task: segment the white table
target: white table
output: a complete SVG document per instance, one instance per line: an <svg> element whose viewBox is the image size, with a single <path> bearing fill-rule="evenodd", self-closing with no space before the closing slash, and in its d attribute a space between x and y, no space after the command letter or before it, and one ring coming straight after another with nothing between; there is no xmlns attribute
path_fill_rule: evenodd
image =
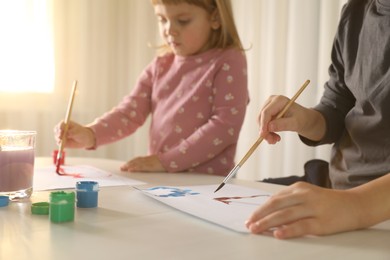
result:
<svg viewBox="0 0 390 260"><path fill-rule="evenodd" d="M211 259L215 260L236 259L338 259L390 259L390 220L369 229L322 237L301 238L289 240L278 240L269 236L237 233L171 208L148 197L130 187L121 186L100 188L98 209L76 209L75 222L57 224L51 223L47 216L33 215L30 212L31 203L48 200L50 192L34 192L30 200L11 204L7 207L0 209L0 260L17 259L116 259ZM222 177L184 173L180 174L154 173L132 173L130 177L147 183L147 186L165 185L182 186L189 185L220 184ZM119 174L120 161L84 158L67 158L67 163L76 164L87 164ZM258 188L266 191L275 192L280 186L234 179L232 183ZM51 164L51 158L36 158L36 166Z"/></svg>

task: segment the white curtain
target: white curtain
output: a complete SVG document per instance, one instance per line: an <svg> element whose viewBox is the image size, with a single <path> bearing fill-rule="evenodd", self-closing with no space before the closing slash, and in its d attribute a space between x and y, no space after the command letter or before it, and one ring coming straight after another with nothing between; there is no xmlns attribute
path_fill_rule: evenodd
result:
<svg viewBox="0 0 390 260"><path fill-rule="evenodd" d="M139 74L154 56L155 50L148 47L148 43L155 44L159 43L156 21L149 1L141 0L50 0L53 23L55 58L55 87L53 93L41 94L0 94L0 129L32 129L38 131L37 156L49 156L56 147L53 136L53 126L64 117L72 83L76 78L80 83L73 110L72 119L82 124L91 122L94 118L109 110L121 100L123 96L130 92ZM321 94L323 85L327 78L330 51L341 8L345 0L232 0L236 21L243 43L247 48L249 87L251 99L240 138L237 154L237 161L243 156L258 137L257 115L260 108L267 97L272 94L282 94L291 97L306 79L311 79L311 84L297 101L311 107L317 103ZM303 162L313 158L327 159L329 147L321 148L311 148L303 145L295 134L284 133L279 144L272 146L264 142L240 170L238 177L245 179L257 179L303 173ZM102 147L95 151L67 150L67 156L97 157L124 160L137 156L146 154L148 141L148 123L131 136L120 142Z"/></svg>

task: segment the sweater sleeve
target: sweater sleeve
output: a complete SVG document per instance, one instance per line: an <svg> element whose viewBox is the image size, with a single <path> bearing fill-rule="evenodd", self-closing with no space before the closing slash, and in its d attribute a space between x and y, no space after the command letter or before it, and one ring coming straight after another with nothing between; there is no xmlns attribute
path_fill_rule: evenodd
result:
<svg viewBox="0 0 390 260"><path fill-rule="evenodd" d="M88 126L94 131L96 140L94 149L99 146L117 141L130 135L136 131L138 127L143 125L151 110L150 98L151 94L153 73L154 67L154 61L143 71L138 79L134 89L129 95L125 96L119 104L110 111L98 118Z"/></svg>
<svg viewBox="0 0 390 260"><path fill-rule="evenodd" d="M197 129L187 138L183 140L175 147L163 153L159 154L159 158L165 168L171 172L183 171L199 165L212 159L229 147L236 145L243 122L248 102L247 77L246 68L246 60L244 54L238 51L234 51L235 55L229 55L216 67L214 79L212 88L214 88L213 111L206 123L201 126Z"/></svg>
<svg viewBox="0 0 390 260"><path fill-rule="evenodd" d="M326 124L326 130L325 135L322 140L315 142L301 136L300 139L306 144L310 146L314 146L333 143L341 137L345 130L345 123L344 121L347 114L355 104L355 98L349 89L345 81L345 59L349 59L353 58L345 54L343 46L348 33L344 29L344 21L346 20L347 6L345 6L341 15L341 19L333 45L331 55L331 64L328 71L329 75L329 80L325 83L323 96L322 96L319 104L314 107L314 109L321 113L324 117Z"/></svg>

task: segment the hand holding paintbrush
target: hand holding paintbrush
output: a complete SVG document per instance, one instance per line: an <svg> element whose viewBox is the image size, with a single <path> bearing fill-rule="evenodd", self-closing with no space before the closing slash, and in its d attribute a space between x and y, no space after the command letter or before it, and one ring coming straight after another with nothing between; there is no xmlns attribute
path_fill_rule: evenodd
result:
<svg viewBox="0 0 390 260"><path fill-rule="evenodd" d="M76 79L73 83L73 85L70 98L69 100L68 107L66 113L64 124L64 128L60 143L59 150L57 155L56 166L56 173L60 175L61 175L60 170L60 165L62 160L63 154L63 150L65 145L67 133L71 116L74 98L77 87L77 82Z"/></svg>
<svg viewBox="0 0 390 260"><path fill-rule="evenodd" d="M216 192L222 188L227 182L231 178L234 176L246 161L252 154L264 139L263 137L259 137L255 143L252 146L241 160L230 172L223 181L214 192ZM278 114L277 113L276 119L283 117L286 112L299 96L307 86L310 82L308 79L301 87L297 92Z"/></svg>

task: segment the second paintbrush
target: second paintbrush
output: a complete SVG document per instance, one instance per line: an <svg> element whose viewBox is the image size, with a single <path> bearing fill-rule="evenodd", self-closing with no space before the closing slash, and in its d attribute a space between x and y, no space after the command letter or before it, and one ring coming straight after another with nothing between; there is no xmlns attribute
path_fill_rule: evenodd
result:
<svg viewBox="0 0 390 260"><path fill-rule="evenodd" d="M64 124L65 124L64 127L63 133L60 144L57 156L56 165L56 173L60 175L61 175L60 170L60 166L62 159L63 155L63 151L65 144L66 136L69 124L72 111L73 103L77 87L77 81L76 79L73 83L73 85L67 109Z"/></svg>

